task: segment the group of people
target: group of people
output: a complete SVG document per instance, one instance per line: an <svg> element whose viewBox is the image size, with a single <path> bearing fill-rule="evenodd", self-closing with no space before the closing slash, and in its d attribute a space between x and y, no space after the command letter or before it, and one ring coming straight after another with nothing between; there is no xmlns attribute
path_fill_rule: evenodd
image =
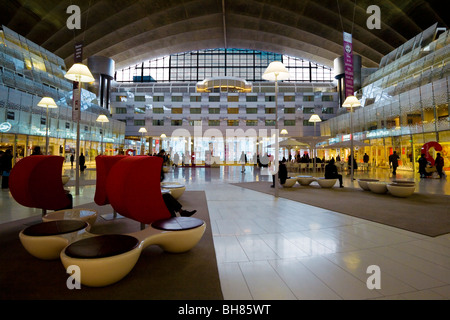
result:
<svg viewBox="0 0 450 320"><path fill-rule="evenodd" d="M419 173L421 178L426 178L432 175L434 171L438 173L439 178L443 178L445 174L444 174L443 170L444 164L444 159L439 152L437 155L434 161L434 167L430 165L432 164L427 160L426 155L422 153L420 158L418 159L419 167Z"/></svg>
<svg viewBox="0 0 450 320"><path fill-rule="evenodd" d="M339 181L340 187L343 188L343 182L342 175L338 173L338 169L336 165L335 166L335 161L333 157L327 164L325 167L324 174L324 178L327 179L338 179ZM279 162L278 177L281 185L284 185L287 179L289 178L285 159L283 159L283 160ZM271 186L273 189L275 186L275 175L273 175L273 182Z"/></svg>
<svg viewBox="0 0 450 320"><path fill-rule="evenodd" d="M343 186L342 175L338 173L338 169L335 163L334 157L327 164L324 169L324 179L338 179L341 189ZM422 154L418 161L419 163L419 169L420 177L423 178L430 176L432 172L426 169L431 166L428 160L426 159L425 154ZM278 175L280 182L283 185L289 177L288 178L288 174L286 164L286 159L283 158L283 160L279 162L279 166ZM444 177L445 173L443 171L444 163L444 159L439 152L434 162L435 170L440 178ZM389 163L393 170L393 175L396 176L396 171L399 165L398 161L400 157L398 155L395 150L389 157ZM366 153L363 158L364 162L368 163L368 156ZM275 187L275 175L273 175L273 182L271 187ZM352 161L350 155L349 160L349 166L351 166ZM355 159L353 162L355 168L357 167Z"/></svg>

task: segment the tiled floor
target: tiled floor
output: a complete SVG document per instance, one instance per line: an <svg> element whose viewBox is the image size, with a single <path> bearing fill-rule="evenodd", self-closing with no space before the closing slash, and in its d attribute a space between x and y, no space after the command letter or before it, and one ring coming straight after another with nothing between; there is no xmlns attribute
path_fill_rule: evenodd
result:
<svg viewBox="0 0 450 320"><path fill-rule="evenodd" d="M207 198L223 294L225 299L274 300L317 299L337 300L370 299L450 299L450 234L432 238L315 207L230 185L229 183L247 181L269 181L269 176L249 166L243 174L239 166L209 169L201 168L176 169L166 175L167 181L180 181L186 183L188 190L205 190ZM16 204L7 191L2 189L0 207L1 211L0 222L13 220L40 213L36 210L24 208ZM431 179L418 181L417 191L450 195L450 181ZM81 186L81 194L73 199L75 205L93 201L94 185ZM372 265L379 266L381 288L369 290L367 283L371 283L372 274L367 272L367 268ZM356 173L356 178L370 176L385 179L391 179L386 169L368 173ZM87 170L81 179L88 180L95 179L95 170ZM412 173L398 172L397 179L413 179ZM350 187L352 182L344 175L344 185Z"/></svg>

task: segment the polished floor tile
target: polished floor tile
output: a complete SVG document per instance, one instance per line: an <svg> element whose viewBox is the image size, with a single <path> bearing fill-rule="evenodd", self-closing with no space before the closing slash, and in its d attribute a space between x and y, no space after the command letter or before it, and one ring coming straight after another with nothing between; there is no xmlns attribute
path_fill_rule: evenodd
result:
<svg viewBox="0 0 450 320"><path fill-rule="evenodd" d="M355 300L369 299L404 300L450 300L450 234L433 238L335 212L237 187L230 183L253 181L272 181L267 172L248 167L245 173L240 172L240 166L229 166L214 169L196 168L175 168L166 175L166 181L178 181L186 184L188 190L204 190L207 198L214 244L223 295L226 300ZM0 223L40 214L39 210L25 208L15 203L7 189L0 192ZM410 172L399 172L396 179L414 179L417 183L416 192L450 195L450 182L434 179L420 180ZM92 202L95 191L95 170L89 167L81 178L80 194L74 196L74 205ZM381 289L368 289L367 282L370 276L366 268L375 265L380 268ZM379 170L359 174L355 177L375 177L382 180L393 179L387 170ZM357 187L357 183L344 175L344 185ZM67 167L65 173L74 176L74 171ZM72 180L69 189L75 194Z"/></svg>

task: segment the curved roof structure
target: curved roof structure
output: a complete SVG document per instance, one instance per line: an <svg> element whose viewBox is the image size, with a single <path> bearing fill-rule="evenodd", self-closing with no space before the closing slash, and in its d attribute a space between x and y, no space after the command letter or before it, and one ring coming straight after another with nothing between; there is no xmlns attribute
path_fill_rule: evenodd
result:
<svg viewBox="0 0 450 320"><path fill-rule="evenodd" d="M72 63L75 42L84 41L83 58L98 55L110 57L115 60L117 70L145 60L175 53L212 48L242 48L276 52L306 59L331 67L335 58L343 54L343 31L353 34L353 52L362 56L362 67L377 67L382 57L427 28L437 22L439 27L448 27L449 19L442 1L433 0L225 0L14 0L4 0L0 12L0 23L17 32L32 41L63 58L69 67ZM69 30L66 23L71 14L66 12L69 5L77 5L81 10L81 29ZM381 28L369 30L366 23L372 12L367 13L367 9L371 4L380 7Z"/></svg>

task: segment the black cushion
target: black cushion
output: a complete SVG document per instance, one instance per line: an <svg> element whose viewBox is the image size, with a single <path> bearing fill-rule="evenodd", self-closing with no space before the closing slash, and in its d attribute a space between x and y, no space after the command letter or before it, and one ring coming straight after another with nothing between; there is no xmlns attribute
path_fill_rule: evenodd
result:
<svg viewBox="0 0 450 320"><path fill-rule="evenodd" d="M65 252L67 256L75 258L89 259L109 257L121 254L130 251L139 245L139 240L136 238L128 235L113 234L109 235L105 235L95 236L74 242L65 249Z"/></svg>
<svg viewBox="0 0 450 320"><path fill-rule="evenodd" d="M196 228L204 224L204 221L196 218L190 217L171 217L173 218L164 219L153 222L152 225L155 229L171 231L178 231L191 229Z"/></svg>
<svg viewBox="0 0 450 320"><path fill-rule="evenodd" d="M35 225L30 226L23 231L24 234L30 236L47 236L58 235L78 231L84 229L89 225L87 223L81 220L58 220L52 221L39 223Z"/></svg>

